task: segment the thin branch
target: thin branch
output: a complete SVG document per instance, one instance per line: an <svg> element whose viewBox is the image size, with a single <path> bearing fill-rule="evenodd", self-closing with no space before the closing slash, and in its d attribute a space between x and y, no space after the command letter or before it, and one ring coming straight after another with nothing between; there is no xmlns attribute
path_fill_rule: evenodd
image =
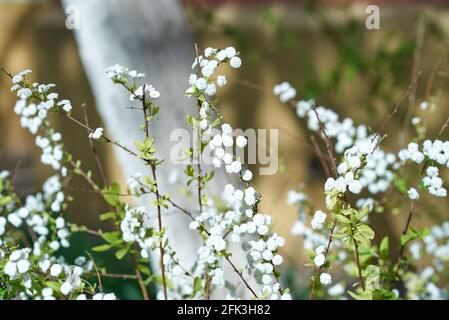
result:
<svg viewBox="0 0 449 320"><path fill-rule="evenodd" d="M256 298L258 298L257 294L255 292L249 284L245 279L243 276L242 272L238 270L234 264L232 262L228 256L225 256L225 258L237 274L241 279L247 288L253 295Z"/></svg>
<svg viewBox="0 0 449 320"><path fill-rule="evenodd" d="M437 74L438 69L441 63L441 58L438 58L436 62L435 62L433 66L427 82L425 94L425 100L427 100L431 93L434 82L434 80Z"/></svg>
<svg viewBox="0 0 449 320"><path fill-rule="evenodd" d="M137 276L132 274L125 274L107 273L100 273L101 276L107 278L113 278L127 280L137 280ZM88 273L86 274L89 275L95 276L98 274Z"/></svg>
<svg viewBox="0 0 449 320"><path fill-rule="evenodd" d="M402 102L409 96L413 89L416 86L418 79L422 72L420 71L419 70L416 77L411 83L405 92L397 102L394 108L392 114L391 112L378 128L375 135L373 139L375 139L377 134L377 138L383 136L385 128L388 123L397 113Z"/></svg>
<svg viewBox="0 0 449 320"><path fill-rule="evenodd" d="M336 159L334 155L333 150L330 139L325 131L325 129L323 123L319 117L318 113L315 106L312 106L313 110L317 118L319 125L319 130L321 134L320 137L322 138L325 143L329 160L331 165L332 174L335 179L338 176L337 171Z"/></svg>
<svg viewBox="0 0 449 320"><path fill-rule="evenodd" d="M144 280L143 282L143 278L139 269L138 262L136 255L133 253L129 254L131 255L132 262L135 268L136 276L140 289L142 293L144 301L145 300L149 300L149 296Z"/></svg>
<svg viewBox="0 0 449 320"><path fill-rule="evenodd" d="M85 251L86 253L90 258L93 264L94 268L95 269L98 281L100 290L103 291L103 288L101 279L100 274L94 259L93 258L91 254L87 251Z"/></svg>
<svg viewBox="0 0 449 320"><path fill-rule="evenodd" d="M158 228L159 232L162 232L162 221L161 210L160 197L157 178L156 169L156 164L151 161L146 162L150 165L151 170L155 185L155 192L157 204L157 212ZM164 256L164 250L162 238L159 244L160 258L160 263L162 279L163 291L165 301L168 299L167 290L167 286L165 273ZM145 86L144 84L143 91L142 106L143 110L144 124L144 133L146 138L149 139L149 132L147 116L147 110L145 90Z"/></svg>
<svg viewBox="0 0 449 320"><path fill-rule="evenodd" d="M359 253L357 240L353 239L355 251L356 264L357 266L359 278L360 283L363 290L364 292L365 290L365 285L364 280L362 275L362 271L360 262L360 258Z"/></svg>
<svg viewBox="0 0 449 320"><path fill-rule="evenodd" d="M311 140L316 153L320 161L322 167L325 172L326 176L329 177L331 176L330 169L328 166L328 164L325 160L324 156L321 149L319 147L314 136L311 136L310 138Z"/></svg>
<svg viewBox="0 0 449 320"><path fill-rule="evenodd" d="M412 201L411 203L411 207L407 218L405 226L402 232L402 235L406 235L410 226L413 215L415 203L415 201ZM398 262L397 266L399 267L399 265L402 259L404 253L405 247L405 245L401 244L399 253L398 258Z"/></svg>
<svg viewBox="0 0 449 320"><path fill-rule="evenodd" d="M411 81L416 78L419 72L420 67L421 63L422 50L424 38L425 27L425 23L424 18L419 18L416 36L416 43L414 52L412 69L411 76ZM410 93L408 97L409 103L407 114L404 120L404 124L408 127L415 106L416 96L416 86L414 86Z"/></svg>
<svg viewBox="0 0 449 320"><path fill-rule="evenodd" d="M92 139L88 138L90 147L95 159L98 168L103 181L103 185L107 187L108 184L104 169L94 144ZM88 136L89 136L90 133L88 127L89 129L89 123L87 109L87 104L83 103L81 107L82 107L83 111L86 129Z"/></svg>
<svg viewBox="0 0 449 320"><path fill-rule="evenodd" d="M444 131L446 129L449 124L449 116L441 128L435 140L441 139L440 138Z"/></svg>

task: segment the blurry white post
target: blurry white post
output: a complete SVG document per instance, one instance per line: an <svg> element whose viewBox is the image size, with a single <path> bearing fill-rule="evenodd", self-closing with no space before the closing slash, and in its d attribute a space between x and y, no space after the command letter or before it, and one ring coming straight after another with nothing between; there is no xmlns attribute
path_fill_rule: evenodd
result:
<svg viewBox="0 0 449 320"><path fill-rule="evenodd" d="M186 113L194 114L195 110L194 101L186 98L183 93L188 86L188 79L195 56L192 38L181 6L177 0L62 0L68 19L75 21L73 30L84 67L96 100L96 106L105 125L108 135L127 145L132 145L135 140L144 138L139 126L143 122L142 115L138 111L126 109L130 105L129 94L112 83L105 73L106 68L117 63L145 73L147 82L155 86L161 93L161 98L157 101L161 108L158 120L151 124L151 134L155 135L159 157L169 159L171 145L169 141L170 131L179 128L186 128L185 121ZM197 247L201 244L198 236L188 228L190 220L178 211L164 210L163 223L167 228L170 242L184 265L189 266L195 264ZM159 169L158 177L160 190L165 193L170 193L175 200L185 206L189 206L177 193L179 188L168 181L174 170L178 171L181 182L184 176L183 165L175 165L167 160ZM119 150L115 151L124 174L128 177L136 172L150 175L147 168L138 160ZM222 189L225 181L218 175L213 184ZM235 275L225 269L229 275L228 279L235 283ZM236 263L241 265L242 259L234 252ZM148 205L150 198L138 204ZM71 14L78 15L72 18Z"/></svg>

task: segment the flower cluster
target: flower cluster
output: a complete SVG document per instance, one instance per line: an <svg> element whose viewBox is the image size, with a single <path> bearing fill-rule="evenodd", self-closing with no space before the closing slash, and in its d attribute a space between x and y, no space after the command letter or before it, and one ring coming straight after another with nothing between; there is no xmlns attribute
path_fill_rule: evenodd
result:
<svg viewBox="0 0 449 320"><path fill-rule="evenodd" d="M227 84L226 76L222 75L219 75L215 78L213 77L220 64L225 63L229 63L230 66L235 69L240 68L242 63L237 51L232 47L228 47L224 49L208 48L204 49L204 54L199 56L192 65L192 69L198 69L199 73L192 73L189 78L190 87L185 91L188 96L194 95L196 92L210 96L215 96L217 90L217 86L222 87Z"/></svg>
<svg viewBox="0 0 449 320"><path fill-rule="evenodd" d="M438 165L448 168L449 166L449 141L444 142L440 140L431 141L426 139L423 143L421 149L419 144L414 142L408 144L407 148L399 151L398 155L402 165L404 165L407 160L409 160L417 164L423 164L425 167L425 175L422 179L422 183L425 189L431 194L437 197L447 197L447 190L443 185L443 181L439 175ZM419 195L412 191L410 198L418 199Z"/></svg>

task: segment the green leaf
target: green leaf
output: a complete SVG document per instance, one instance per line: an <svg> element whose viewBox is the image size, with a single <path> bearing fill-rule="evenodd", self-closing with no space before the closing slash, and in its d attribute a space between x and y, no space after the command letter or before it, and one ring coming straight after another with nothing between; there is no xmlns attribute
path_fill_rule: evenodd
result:
<svg viewBox="0 0 449 320"><path fill-rule="evenodd" d="M372 265L368 265L366 269L364 271L365 279L365 283L366 289L371 290L377 289L379 287L380 277L380 270L378 266Z"/></svg>
<svg viewBox="0 0 449 320"><path fill-rule="evenodd" d="M185 174L190 177L194 177L194 170L193 166L189 164L189 166L188 164L185 170Z"/></svg>
<svg viewBox="0 0 449 320"><path fill-rule="evenodd" d="M381 241L379 248L379 250L380 258L385 261L387 261L389 256L389 240L388 236L385 236Z"/></svg>
<svg viewBox="0 0 449 320"><path fill-rule="evenodd" d="M370 240L374 239L375 233L369 226L361 224L361 225L356 226L356 229L366 238Z"/></svg>
<svg viewBox="0 0 449 320"><path fill-rule="evenodd" d="M115 252L115 255L118 260L124 259L123 258L128 252L128 248L124 248L122 249L121 249Z"/></svg>
<svg viewBox="0 0 449 320"><path fill-rule="evenodd" d="M0 198L0 206L4 206L11 202L12 201L12 197L10 196L7 196Z"/></svg>
<svg viewBox="0 0 449 320"><path fill-rule="evenodd" d="M111 211L112 212L107 212L100 215L100 220L105 221L105 220L114 219L116 218L116 213Z"/></svg>
<svg viewBox="0 0 449 320"><path fill-rule="evenodd" d="M348 294L356 300L372 300L372 292L367 290L359 294L353 293L355 292L348 291Z"/></svg>
<svg viewBox="0 0 449 320"><path fill-rule="evenodd" d="M349 229L348 227L344 227L340 229L333 235L333 238L337 239L341 239L345 238L348 234Z"/></svg>
<svg viewBox="0 0 449 320"><path fill-rule="evenodd" d="M351 220L344 215L342 214L336 214L334 215L338 222L339 221L341 223L346 224L350 224L351 222Z"/></svg>
<svg viewBox="0 0 449 320"><path fill-rule="evenodd" d="M117 231L113 231L115 232L110 232L102 233L101 236L102 238L108 242L108 243L113 245L121 241L120 237L119 236L119 232Z"/></svg>
<svg viewBox="0 0 449 320"><path fill-rule="evenodd" d="M368 246L370 245L370 240L365 237L362 233L356 232L355 234L354 232L353 238L360 243Z"/></svg>
<svg viewBox="0 0 449 320"><path fill-rule="evenodd" d="M148 276L152 275L151 274L151 272L149 268L147 267L149 266L143 265L138 265L138 269L144 274Z"/></svg>
<svg viewBox="0 0 449 320"><path fill-rule="evenodd" d="M359 221L363 219L366 215L368 215L370 207L369 205L365 205L361 210L356 213L356 216Z"/></svg>
<svg viewBox="0 0 449 320"><path fill-rule="evenodd" d="M428 228L426 228L421 231L418 230L411 227L410 227L405 235L402 235L400 241L402 246L403 246L412 241L416 239L422 238L430 233Z"/></svg>
<svg viewBox="0 0 449 320"><path fill-rule="evenodd" d="M120 203L119 196L120 192L120 188L119 184L115 183L114 182L111 186L104 188L102 192L103 194L104 199L111 205L114 206L118 206Z"/></svg>
<svg viewBox="0 0 449 320"><path fill-rule="evenodd" d="M202 286L202 283L201 278L197 277L194 280L194 291L195 293L201 290Z"/></svg>
<svg viewBox="0 0 449 320"><path fill-rule="evenodd" d="M402 193L406 193L408 189L407 186L407 181L404 179L394 179L394 184L398 190Z"/></svg>
<svg viewBox="0 0 449 320"><path fill-rule="evenodd" d="M108 250L112 248L113 247L109 244L103 244L105 245L101 245L93 247L92 250L96 252L103 252Z"/></svg>

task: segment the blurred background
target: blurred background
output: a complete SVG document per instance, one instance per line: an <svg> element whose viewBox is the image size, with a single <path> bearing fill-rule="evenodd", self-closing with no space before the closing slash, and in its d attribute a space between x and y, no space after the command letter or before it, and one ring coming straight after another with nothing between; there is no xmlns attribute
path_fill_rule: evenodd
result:
<svg viewBox="0 0 449 320"><path fill-rule="evenodd" d="M418 71L422 71L416 91L404 102L398 115L388 124L386 150L395 152L407 139L398 131L410 120L408 112L425 100L434 99L439 107L429 119L429 136L434 137L449 114L448 104L449 64L449 1L343 1L205 0L183 0L182 5L194 38L200 48L234 46L240 50L244 66L229 76L229 84L220 95L222 109L229 122L236 128L279 129L279 172L273 176L258 176L255 181L257 189L263 194L261 211L273 214L275 230L287 239L285 251L293 275L297 271L298 297L301 297L301 278L307 278L303 265L303 252L298 239L290 236L290 228L297 217L296 208L286 204L287 191L305 186L308 194L316 204L325 203L321 190L325 178L318 161L306 146L309 136L305 126L288 106L280 104L271 92L274 85L285 80L297 87L300 98L315 98L318 104L334 109L342 118L349 116L359 123L368 123L377 127L391 111ZM61 96L70 99L75 107L85 103L94 107L94 99L81 63L72 32L66 28L64 10L58 1L0 1L0 65L12 73L28 68L33 69L33 77L40 82L56 83ZM16 190L23 195L37 191L40 184L51 172L40 164L38 153L31 135L20 127L18 117L11 111L15 100L10 91L9 79L0 76L0 169L14 170ZM100 226L96 213L107 211L102 199L84 190L86 186L79 180L71 191L82 202L69 210L70 219L94 227ZM66 148L91 168L95 163L87 143L85 132L67 122L59 122L56 118L54 125L64 134ZM374 218L374 225L380 234L397 234L392 238L397 240L404 218L393 214ZM417 216L417 224L449 218L447 199L431 202L427 217ZM106 145L100 145L99 149L110 178L124 181L112 152ZM365 26L366 8L370 4L377 4L380 9L380 30L367 30ZM122 284L118 280L108 283L119 291L139 295L133 284ZM74 255L95 240L79 237L69 253ZM91 125L101 126L101 120L93 107L89 109Z"/></svg>

